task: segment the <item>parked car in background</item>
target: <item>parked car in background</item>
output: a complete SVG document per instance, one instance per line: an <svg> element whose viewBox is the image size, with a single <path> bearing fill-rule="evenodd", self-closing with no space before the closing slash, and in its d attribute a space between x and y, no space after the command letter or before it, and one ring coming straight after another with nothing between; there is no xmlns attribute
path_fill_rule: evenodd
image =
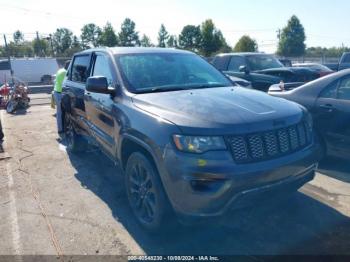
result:
<svg viewBox="0 0 350 262"><path fill-rule="evenodd" d="M340 71L344 69L349 69L350 67L350 52L344 52L341 57L339 61L339 63L325 63L324 65L330 68L331 70L336 71Z"/></svg>
<svg viewBox="0 0 350 262"><path fill-rule="evenodd" d="M236 85L246 88L252 89L252 87L251 82L248 81L244 79L232 76L228 76L231 81Z"/></svg>
<svg viewBox="0 0 350 262"><path fill-rule="evenodd" d="M310 68L310 69L315 71L315 72L319 73L319 77L321 77L325 76L334 72L334 71L329 68L326 66L321 64L315 63L297 63L293 64L293 67L299 67Z"/></svg>
<svg viewBox="0 0 350 262"><path fill-rule="evenodd" d="M38 83L43 82L48 83L48 82L52 83L50 76L56 73L59 68L56 58L16 58L10 60L10 65L8 60L0 60L0 82L4 82L7 80L11 79L11 73L10 69L12 66L13 75L18 78L28 83Z"/></svg>
<svg viewBox="0 0 350 262"><path fill-rule="evenodd" d="M282 81L285 83L304 83L315 79L319 77L319 74L314 71L307 68L285 67L275 56L261 53L229 53L227 54L222 54L215 56L212 62L215 67L226 74L232 76L239 77L251 82L254 89L255 89L267 92L271 85L280 83Z"/></svg>
<svg viewBox="0 0 350 262"><path fill-rule="evenodd" d="M279 60L284 66L288 67L292 67L292 61L289 59L279 59Z"/></svg>
<svg viewBox="0 0 350 262"><path fill-rule="evenodd" d="M248 203L254 206L254 199L259 198L266 192L275 192L278 197L290 194L309 181L313 179L316 166L318 145L314 139L311 116L302 106L257 91L235 86L219 71L199 56L187 51L161 48L102 48L83 51L74 56L63 85L62 104L65 133L68 151L84 150L87 140L98 147L122 168L128 200L137 220L146 229L155 230L164 224L168 224L175 213L180 219L191 219L197 222L200 217L217 217L232 209L239 208Z"/></svg>
<svg viewBox="0 0 350 262"><path fill-rule="evenodd" d="M328 153L343 157L350 159L350 68L321 78L306 84L293 90L284 92L278 91L270 91L269 94L296 102L306 107L313 116L315 129L321 139L321 143L323 148L324 154Z"/></svg>

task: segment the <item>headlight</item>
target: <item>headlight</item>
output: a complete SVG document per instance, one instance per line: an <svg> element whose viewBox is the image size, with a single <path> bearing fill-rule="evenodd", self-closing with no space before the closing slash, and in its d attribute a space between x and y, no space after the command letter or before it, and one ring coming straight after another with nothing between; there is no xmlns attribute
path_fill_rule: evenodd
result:
<svg viewBox="0 0 350 262"><path fill-rule="evenodd" d="M191 136L173 135L173 140L178 150L185 152L194 153L202 153L207 151L220 150L225 150L226 146L224 141L222 137L208 136Z"/></svg>
<svg viewBox="0 0 350 262"><path fill-rule="evenodd" d="M304 120L308 127L311 132L313 128L313 122L312 115L307 111L305 111L304 114Z"/></svg>

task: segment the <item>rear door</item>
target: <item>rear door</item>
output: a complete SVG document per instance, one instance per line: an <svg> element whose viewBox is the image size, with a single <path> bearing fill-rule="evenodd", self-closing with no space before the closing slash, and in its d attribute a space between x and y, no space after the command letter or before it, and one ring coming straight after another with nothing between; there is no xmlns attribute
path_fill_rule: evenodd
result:
<svg viewBox="0 0 350 262"><path fill-rule="evenodd" d="M336 112L336 121L335 126L334 135L339 145L339 149L343 152L341 153L350 157L350 76L349 76L342 79L339 84L337 92L337 98L334 105Z"/></svg>
<svg viewBox="0 0 350 262"><path fill-rule="evenodd" d="M74 57L67 73L67 77L63 84L63 92L64 94L62 99L67 99L68 95L72 116L73 114L73 119L76 123L83 131L88 132L88 125L86 117L85 107L84 100L84 94L87 77L89 76L91 68L90 64L91 60L91 54L81 54Z"/></svg>
<svg viewBox="0 0 350 262"><path fill-rule="evenodd" d="M88 120L91 125L91 129L96 140L109 154L113 155L114 150L115 146L114 133L114 120L112 116L112 109L114 101L112 96L108 94L102 94L90 92L85 91L85 100L86 112ZM115 87L115 78L111 69L113 68L112 64L108 55L101 52L96 52L93 56L93 65L92 69L91 76L103 76L107 78L110 87Z"/></svg>

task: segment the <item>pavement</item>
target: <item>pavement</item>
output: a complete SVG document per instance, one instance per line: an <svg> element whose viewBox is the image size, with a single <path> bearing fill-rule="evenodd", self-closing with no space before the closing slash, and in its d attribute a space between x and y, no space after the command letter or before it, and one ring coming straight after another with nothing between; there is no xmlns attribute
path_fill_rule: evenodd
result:
<svg viewBox="0 0 350 262"><path fill-rule="evenodd" d="M322 163L315 179L306 185L288 200L275 204L266 203L243 211L230 214L212 223L200 224L189 227L176 225L154 235L147 234L136 222L127 203L120 169L97 150L75 155L68 153L63 143L56 133L54 110L49 107L49 95L44 103L31 106L27 111L12 115L0 110L5 136L5 140L0 158L0 255L134 255L138 254L179 255L242 255L246 256L288 254L330 255L339 254L350 254L350 165L344 160L328 158Z"/></svg>

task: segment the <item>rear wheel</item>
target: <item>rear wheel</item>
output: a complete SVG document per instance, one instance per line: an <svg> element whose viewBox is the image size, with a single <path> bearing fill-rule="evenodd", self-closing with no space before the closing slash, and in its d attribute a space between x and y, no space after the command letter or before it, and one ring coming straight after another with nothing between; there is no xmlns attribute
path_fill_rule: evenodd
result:
<svg viewBox="0 0 350 262"><path fill-rule="evenodd" d="M71 114L67 112L64 112L64 127L65 137L67 144L67 149L71 152L75 153L85 151L87 148L87 142L79 135L75 131L72 119Z"/></svg>
<svg viewBox="0 0 350 262"><path fill-rule="evenodd" d="M126 190L129 203L138 221L143 227L149 231L155 231L161 227L169 210L169 205L163 188L156 169L150 160L142 153L138 152L132 153L127 162L125 177Z"/></svg>

